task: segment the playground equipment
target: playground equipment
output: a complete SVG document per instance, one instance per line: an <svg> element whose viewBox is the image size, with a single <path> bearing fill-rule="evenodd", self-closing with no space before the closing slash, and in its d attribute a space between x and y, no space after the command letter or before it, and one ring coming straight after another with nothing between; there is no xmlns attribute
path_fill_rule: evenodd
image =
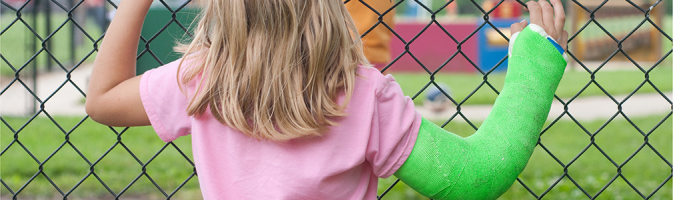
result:
<svg viewBox="0 0 673 200"><path fill-rule="evenodd" d="M482 8L487 11L488 11L492 9L498 4L496 3L500 3L500 5L488 15L491 18L518 18L523 15L522 14L522 5L521 5L517 2L513 0L506 0L502 2L497 1L493 0L485 0L482 4Z"/></svg>
<svg viewBox="0 0 673 200"><path fill-rule="evenodd" d="M566 7L570 24L570 32L571 36L570 47L573 54L578 60L585 61L592 61L605 60L615 53L617 54L612 60L627 60L628 58L622 53L617 52L620 47L632 60L654 62L661 58L662 40L662 34L652 25L646 21L646 13L638 9L634 5L639 6L642 10L646 11L657 1L647 0L632 0L633 5L627 1L610 1L606 2L593 0L577 0L584 8L573 2L568 1L568 5ZM649 18L656 24L662 24L663 16L666 6L658 5L649 14ZM574 39L572 35L579 32Z"/></svg>
<svg viewBox="0 0 673 200"><path fill-rule="evenodd" d="M489 25L486 25L479 31L478 36L479 66L482 71L488 71L494 68L497 68L493 71L502 72L506 71L508 64L507 59L501 63L502 59L507 56L509 43L501 34ZM521 20L518 18L508 18L506 19L493 19L489 20L501 33L509 38L511 35L510 25ZM479 23L483 23L483 21L479 21Z"/></svg>
<svg viewBox="0 0 673 200"><path fill-rule="evenodd" d="M436 14L435 18L441 21L445 21L456 18L458 14L458 4L455 0L447 5L444 5L451 0L409 0L399 5L395 8L396 10L398 20L400 19L410 21L423 21L431 18L431 13L425 8L435 11L441 8L441 11Z"/></svg>
<svg viewBox="0 0 673 200"><path fill-rule="evenodd" d="M444 66L441 71L448 72L476 72L475 67L479 67L481 71L489 71L507 56L508 42L500 33L489 25L483 26L475 35L471 34L484 22L478 18L464 19L459 20L439 21L441 28L435 24L428 25L428 21L396 21L395 32L407 42L412 42L408 47L400 41L394 38L391 42L392 52L394 62L387 71L424 71L419 62L431 71L435 70L440 66ZM522 6L514 0L507 0L499 4L496 9L489 13L489 21L508 38L511 34L509 30L510 25L521 20L522 12ZM497 5L495 1L485 1L482 5L483 10L490 10ZM507 67L507 62L502 62L494 71L504 71ZM445 33L446 30L456 41ZM423 36L414 39L419 34ZM436 0L432 2L444 2ZM407 47L409 52L405 53ZM394 57L401 55L398 59Z"/></svg>
<svg viewBox="0 0 673 200"><path fill-rule="evenodd" d="M522 12L522 6L517 2L513 0L507 0L499 3L501 4L489 14L489 22L501 32L499 32L489 25L486 25L479 31L478 36L479 66L482 71L488 71L495 68L494 71L505 71L508 66L507 59L501 63L499 62L507 56L509 42L502 36L511 37L510 25L521 20ZM492 0L486 0L482 3L482 7L486 12L494 8L499 2ZM479 24L484 23L484 21L480 19Z"/></svg>
<svg viewBox="0 0 673 200"><path fill-rule="evenodd" d="M391 40L391 53L393 60L388 72L396 71L413 72L420 72L424 71L420 63L431 71L435 71L440 66L444 66L441 71L448 72L476 72L472 64L478 62L478 57L477 36L468 37L477 27L476 20L467 21L447 23L442 23L441 28L435 24L428 26L428 23L407 22L396 22L395 27L395 31L405 42L409 43L408 47L399 39L395 37ZM451 37L446 34L444 30L448 31L458 42L453 41ZM459 42L463 42L459 49L458 45ZM454 56L449 62L445 64L452 56Z"/></svg>

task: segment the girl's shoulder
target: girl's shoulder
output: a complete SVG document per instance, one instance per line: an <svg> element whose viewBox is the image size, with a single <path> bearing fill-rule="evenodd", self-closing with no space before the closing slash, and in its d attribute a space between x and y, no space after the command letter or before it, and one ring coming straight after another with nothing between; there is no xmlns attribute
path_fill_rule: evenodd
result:
<svg viewBox="0 0 673 200"><path fill-rule="evenodd" d="M389 74L384 75L377 69L373 67L369 66L359 66L357 72L358 78L356 83L362 83L357 85L365 86L369 87L374 90L377 96L382 92L387 90L390 85L399 85L395 81L394 77Z"/></svg>

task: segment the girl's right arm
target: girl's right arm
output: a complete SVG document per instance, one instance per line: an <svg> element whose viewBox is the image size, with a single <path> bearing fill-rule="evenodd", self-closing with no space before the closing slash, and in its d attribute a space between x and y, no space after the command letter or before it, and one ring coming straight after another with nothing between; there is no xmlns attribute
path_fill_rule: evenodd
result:
<svg viewBox="0 0 673 200"><path fill-rule="evenodd" d="M135 76L137 48L144 19L153 0L122 0L119 5L116 14L107 31L95 60L88 87L85 109L87 113L94 121L111 126L136 126L151 125L140 98L139 85L141 76Z"/></svg>
<svg viewBox="0 0 673 200"><path fill-rule="evenodd" d="M565 22L563 9L559 0L551 0L555 10L544 0L527 2L532 24L524 29L525 25L519 24L512 25L513 33L522 30L515 40L510 41L512 46L509 59L509 66L504 87L497 99L489 116L474 135L464 138L448 132L423 118L419 133L411 154L395 175L408 185L423 195L436 199L496 199L510 187L525 167L538 141L540 131L548 115L554 95L567 63L554 44L533 29L540 27L553 38L561 38L558 44L565 49L566 43L560 41L567 40L567 33L562 29Z"/></svg>

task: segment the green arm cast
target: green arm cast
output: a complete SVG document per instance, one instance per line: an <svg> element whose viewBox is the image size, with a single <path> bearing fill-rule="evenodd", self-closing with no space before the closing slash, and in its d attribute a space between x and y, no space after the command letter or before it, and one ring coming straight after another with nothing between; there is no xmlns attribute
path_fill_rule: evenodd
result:
<svg viewBox="0 0 673 200"><path fill-rule="evenodd" d="M526 27L514 42L509 63L509 67L505 80L505 85L497 99L490 114L474 135L464 138L446 131L433 123L423 119L415 145L409 157L394 175L421 194L434 199L496 199L510 187L525 167L537 143L540 131L548 115L555 91L561 79L567 63L557 49L545 38Z"/></svg>

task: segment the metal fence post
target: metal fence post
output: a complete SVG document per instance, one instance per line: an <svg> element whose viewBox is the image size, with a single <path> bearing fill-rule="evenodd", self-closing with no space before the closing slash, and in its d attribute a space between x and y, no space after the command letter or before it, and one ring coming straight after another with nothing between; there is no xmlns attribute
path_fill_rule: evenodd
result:
<svg viewBox="0 0 673 200"><path fill-rule="evenodd" d="M35 34L39 33L39 27L38 20L39 14L40 0L34 0L33 6L32 9L33 23L35 31ZM32 83L33 91L36 95L37 93L37 83L38 63L38 59L33 59L32 62L32 69L31 73L32 77ZM31 46L32 53L37 54L38 36L34 37L33 38ZM37 99L33 99L32 102L33 102L31 110L31 114L35 114L37 111Z"/></svg>
<svg viewBox="0 0 673 200"><path fill-rule="evenodd" d="M52 13L51 8L51 3L49 0L44 3L45 8L45 14L44 12L45 18L45 38L49 36L51 34L52 30L51 24L52 22L51 17ZM46 55L46 62L45 60L46 66L46 70L47 72L52 71L52 65L53 63L51 57L52 56ZM51 43L52 45L51 39L49 39L44 42L44 48L49 51L52 47Z"/></svg>

